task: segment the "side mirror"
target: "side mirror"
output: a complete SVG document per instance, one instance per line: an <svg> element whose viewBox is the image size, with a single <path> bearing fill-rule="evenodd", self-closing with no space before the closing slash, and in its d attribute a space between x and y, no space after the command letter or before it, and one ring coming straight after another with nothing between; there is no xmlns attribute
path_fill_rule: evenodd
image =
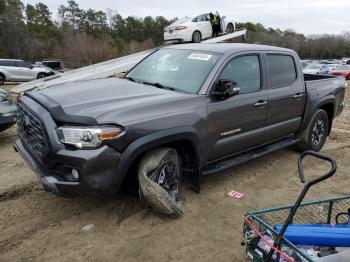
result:
<svg viewBox="0 0 350 262"><path fill-rule="evenodd" d="M237 83L230 80L221 79L216 86L216 87L211 93L211 95L215 96L215 97L227 99L234 96L238 95L240 91L240 89L237 85Z"/></svg>

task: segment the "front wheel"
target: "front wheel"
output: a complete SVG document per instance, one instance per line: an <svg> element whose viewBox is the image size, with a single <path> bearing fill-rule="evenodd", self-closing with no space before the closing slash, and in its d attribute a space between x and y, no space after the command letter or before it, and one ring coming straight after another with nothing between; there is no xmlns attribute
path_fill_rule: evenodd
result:
<svg viewBox="0 0 350 262"><path fill-rule="evenodd" d="M158 148L147 153L142 159L139 166L138 176L139 182L139 190L140 200L143 205L153 208L156 212L167 215L180 216L183 212L183 207L179 192L179 188L181 176L180 159L175 149L169 148Z"/></svg>
<svg viewBox="0 0 350 262"><path fill-rule="evenodd" d="M234 32L234 28L232 24L229 24L228 26L227 24L226 33L229 34Z"/></svg>
<svg viewBox="0 0 350 262"><path fill-rule="evenodd" d="M37 79L45 78L47 75L44 73L39 73L37 77Z"/></svg>
<svg viewBox="0 0 350 262"><path fill-rule="evenodd" d="M195 31L192 36L192 41L195 43L200 43L202 39L202 36L200 32L199 31Z"/></svg>
<svg viewBox="0 0 350 262"><path fill-rule="evenodd" d="M318 110L317 110L313 117L311 122L307 129L304 131L304 135L301 137L302 141L297 144L298 149L302 151L310 150L318 152L321 150L324 144L329 133L329 127L330 122L327 114L324 110L320 109Z"/></svg>

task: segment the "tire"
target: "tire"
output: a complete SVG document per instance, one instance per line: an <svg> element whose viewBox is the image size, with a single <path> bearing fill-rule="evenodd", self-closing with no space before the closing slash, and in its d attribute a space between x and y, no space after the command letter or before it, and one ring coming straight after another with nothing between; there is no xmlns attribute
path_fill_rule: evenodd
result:
<svg viewBox="0 0 350 262"><path fill-rule="evenodd" d="M226 28L226 33L229 34L234 32L234 28L232 24L228 24Z"/></svg>
<svg viewBox="0 0 350 262"><path fill-rule="evenodd" d="M143 206L151 208L158 213L178 217L182 215L184 211L179 191L179 186L181 178L181 162L176 150L171 148L158 148L147 153L141 160L138 173L139 185L139 191L140 201Z"/></svg>
<svg viewBox="0 0 350 262"><path fill-rule="evenodd" d="M193 31L192 40L194 43L200 43L202 40L202 36L200 31L195 31L194 33Z"/></svg>
<svg viewBox="0 0 350 262"><path fill-rule="evenodd" d="M39 79L47 77L47 74L43 73L39 73L37 77L37 79Z"/></svg>
<svg viewBox="0 0 350 262"><path fill-rule="evenodd" d="M307 128L303 133L302 138L301 136L302 141L297 144L297 148L301 151L305 151L310 150L318 152L321 150L324 144L329 133L330 123L327 113L324 110L320 109L315 112L315 113L312 119L312 120Z"/></svg>
<svg viewBox="0 0 350 262"><path fill-rule="evenodd" d="M6 77L2 74L0 74L0 85L3 85L5 82L6 81Z"/></svg>

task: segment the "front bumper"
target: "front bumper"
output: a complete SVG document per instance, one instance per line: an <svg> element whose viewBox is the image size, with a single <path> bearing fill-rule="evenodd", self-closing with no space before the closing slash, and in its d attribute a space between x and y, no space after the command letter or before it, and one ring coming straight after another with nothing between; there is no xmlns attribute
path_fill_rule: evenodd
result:
<svg viewBox="0 0 350 262"><path fill-rule="evenodd" d="M69 196L86 195L92 192L107 194L115 194L118 188L115 186L118 181L118 175L116 172L121 155L113 149L107 146L92 150L68 150L64 149L59 151L49 160L44 163L37 159L28 151L19 138L14 144L14 148L25 160L30 167L39 177L46 191L61 196ZM73 168L79 172L79 180L73 179L72 172Z"/></svg>

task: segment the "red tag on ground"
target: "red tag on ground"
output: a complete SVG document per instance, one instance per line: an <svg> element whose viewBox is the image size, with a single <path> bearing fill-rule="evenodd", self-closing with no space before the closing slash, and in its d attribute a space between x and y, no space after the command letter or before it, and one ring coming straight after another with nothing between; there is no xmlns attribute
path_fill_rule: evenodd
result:
<svg viewBox="0 0 350 262"><path fill-rule="evenodd" d="M235 198L240 199L244 196L244 194L239 192L234 191L230 191L232 192L227 193L227 196Z"/></svg>

